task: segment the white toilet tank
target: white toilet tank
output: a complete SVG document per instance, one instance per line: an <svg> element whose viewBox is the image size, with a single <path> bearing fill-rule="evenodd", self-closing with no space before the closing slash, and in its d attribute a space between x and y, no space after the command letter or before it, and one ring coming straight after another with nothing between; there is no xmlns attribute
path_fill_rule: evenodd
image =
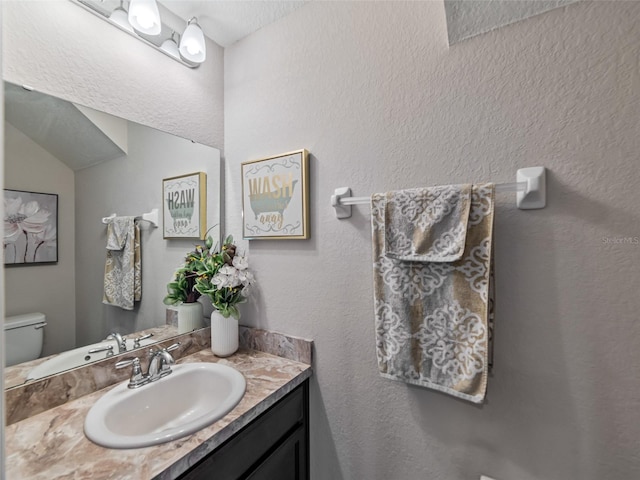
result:
<svg viewBox="0 0 640 480"><path fill-rule="evenodd" d="M42 351L44 335L44 327L46 324L46 316L42 313L37 312L7 317L4 324L5 336L6 366L10 366L39 358Z"/></svg>

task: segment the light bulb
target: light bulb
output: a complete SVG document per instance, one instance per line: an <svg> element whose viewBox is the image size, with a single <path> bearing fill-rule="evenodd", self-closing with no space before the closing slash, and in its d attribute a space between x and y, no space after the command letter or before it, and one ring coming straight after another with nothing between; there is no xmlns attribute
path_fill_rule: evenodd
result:
<svg viewBox="0 0 640 480"><path fill-rule="evenodd" d="M199 54L202 50L200 45L197 42L193 41L188 41L190 42L185 42L185 47L190 55L195 55Z"/></svg>
<svg viewBox="0 0 640 480"><path fill-rule="evenodd" d="M133 32L133 28L129 22L127 12L120 6L113 11L109 17L109 20L115 23L128 31Z"/></svg>
<svg viewBox="0 0 640 480"><path fill-rule="evenodd" d="M180 41L179 50L182 57L187 61L200 64L204 62L206 58L206 50L204 34L199 26L195 17L192 17L189 21Z"/></svg>
<svg viewBox="0 0 640 480"><path fill-rule="evenodd" d="M172 36L164 41L161 45L160 48L167 53L173 57L180 59L180 55L179 51L178 46L174 38L175 32L172 32Z"/></svg>
<svg viewBox="0 0 640 480"><path fill-rule="evenodd" d="M155 0L131 0L129 6L128 20L135 30L148 35L158 35L161 31L161 24L159 12L157 4Z"/></svg>
<svg viewBox="0 0 640 480"><path fill-rule="evenodd" d="M153 27L155 23L152 18L145 16L138 16L137 18L139 25L145 29L149 29Z"/></svg>

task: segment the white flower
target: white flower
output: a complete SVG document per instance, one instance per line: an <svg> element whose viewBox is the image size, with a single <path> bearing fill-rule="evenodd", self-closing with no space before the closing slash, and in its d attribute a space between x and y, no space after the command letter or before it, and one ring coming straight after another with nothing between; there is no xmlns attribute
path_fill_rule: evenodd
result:
<svg viewBox="0 0 640 480"><path fill-rule="evenodd" d="M48 210L41 209L37 201L31 201L21 207L20 211L25 217L22 222L22 227L26 232L35 234L40 233L46 228L45 224L51 214Z"/></svg>
<svg viewBox="0 0 640 480"><path fill-rule="evenodd" d="M48 225L45 230L39 233L34 234L35 239L41 242L46 243L50 242L56 239L57 235L57 231L56 227L52 225Z"/></svg>
<svg viewBox="0 0 640 480"><path fill-rule="evenodd" d="M251 295L253 288L251 285L248 284L244 286L242 290L242 295L244 298L248 298Z"/></svg>
<svg viewBox="0 0 640 480"><path fill-rule="evenodd" d="M33 236L37 243L33 252L33 261L36 262L36 256L40 247L44 245L51 244L56 240L57 236L57 231L56 227L52 225L48 225L44 231L40 233L34 233Z"/></svg>
<svg viewBox="0 0 640 480"><path fill-rule="evenodd" d="M217 289L221 289L226 287L229 286L229 276L227 275L222 274L218 273L211 280L211 284L215 286Z"/></svg>
<svg viewBox="0 0 640 480"><path fill-rule="evenodd" d="M233 274L227 275L228 279L229 286L232 287L236 287L242 284L239 278L238 272L236 269Z"/></svg>
<svg viewBox="0 0 640 480"><path fill-rule="evenodd" d="M254 281L254 277L252 273L247 270L243 270L238 272L238 275L239 279L243 286L247 287L249 285Z"/></svg>
<svg viewBox="0 0 640 480"><path fill-rule="evenodd" d="M37 201L31 201L22 205L22 198L17 198L9 199L5 198L4 203L5 212L4 223L4 242L14 242L22 232L36 234L42 234L45 230L48 219L51 214L48 210L41 209Z"/></svg>
<svg viewBox="0 0 640 480"><path fill-rule="evenodd" d="M21 198L4 198L4 209L5 213L4 222L4 242L15 242L21 233L21 229L19 226L20 217L18 215L18 211L22 203Z"/></svg>
<svg viewBox="0 0 640 480"><path fill-rule="evenodd" d="M228 287L232 287L231 288L239 286L241 283L238 273L239 273L237 269L232 266L226 265L220 268L217 275L224 277L224 280L219 280L219 282L224 283L223 287L218 288Z"/></svg>
<svg viewBox="0 0 640 480"><path fill-rule="evenodd" d="M233 266L225 265L221 267L218 272L219 274L228 275L233 275L238 271Z"/></svg>
<svg viewBox="0 0 640 480"><path fill-rule="evenodd" d="M246 258L246 257L239 256L235 255L232 261L233 265L233 266L239 270L246 270L248 267L248 262Z"/></svg>

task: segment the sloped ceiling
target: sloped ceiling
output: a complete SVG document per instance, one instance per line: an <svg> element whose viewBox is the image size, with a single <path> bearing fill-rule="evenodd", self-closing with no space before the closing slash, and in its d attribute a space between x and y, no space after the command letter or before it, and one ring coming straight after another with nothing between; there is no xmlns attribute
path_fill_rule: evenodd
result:
<svg viewBox="0 0 640 480"><path fill-rule="evenodd" d="M5 82L5 120L73 170L77 170L122 156L125 152L73 104L60 99L11 84Z"/></svg>

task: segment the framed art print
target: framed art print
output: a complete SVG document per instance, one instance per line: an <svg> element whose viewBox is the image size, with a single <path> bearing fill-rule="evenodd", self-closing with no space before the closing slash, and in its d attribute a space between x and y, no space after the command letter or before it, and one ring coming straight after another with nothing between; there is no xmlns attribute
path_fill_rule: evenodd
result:
<svg viewBox="0 0 640 480"><path fill-rule="evenodd" d="M41 193L4 189L4 196L4 266L54 264L58 262L58 194Z"/></svg>
<svg viewBox="0 0 640 480"><path fill-rule="evenodd" d="M203 171L185 175L163 179L163 235L164 239L183 238L191 238L204 239L207 230L206 223L206 175Z"/></svg>
<svg viewBox="0 0 640 480"><path fill-rule="evenodd" d="M309 201L308 178L308 152L303 149L296 151L262 159L245 162L241 164L243 216L243 239L309 239Z"/></svg>

